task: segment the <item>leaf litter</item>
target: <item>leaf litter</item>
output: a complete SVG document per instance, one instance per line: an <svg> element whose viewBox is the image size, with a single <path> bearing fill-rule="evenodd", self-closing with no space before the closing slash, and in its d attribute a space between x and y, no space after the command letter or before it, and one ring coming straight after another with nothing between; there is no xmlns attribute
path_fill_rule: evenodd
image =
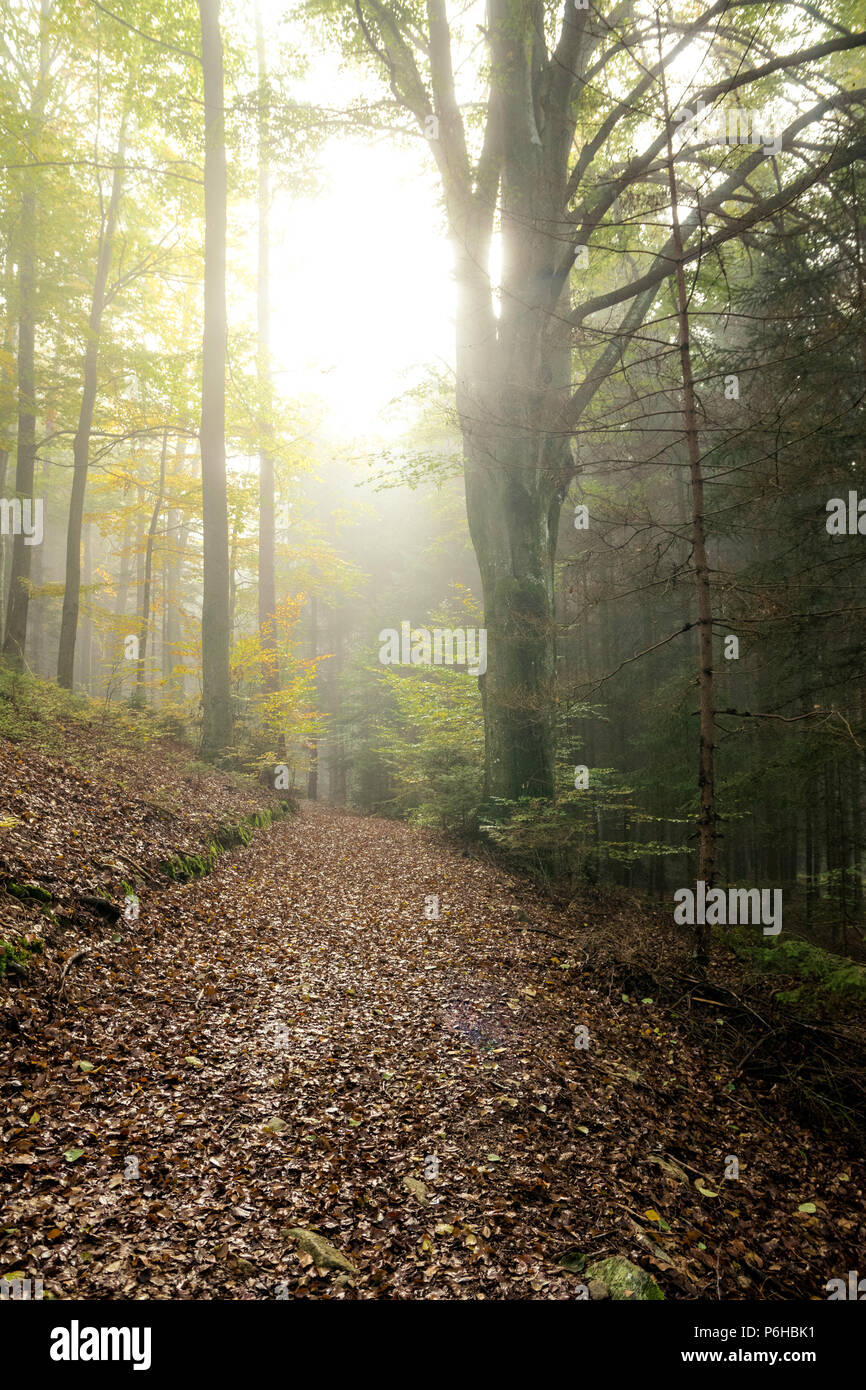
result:
<svg viewBox="0 0 866 1390"><path fill-rule="evenodd" d="M467 857L435 833L306 802L299 815L260 831L249 846L221 857L210 876L149 892L141 916L78 970L55 1013L44 1006L45 977L5 986L0 1019L2 1118L0 1267L38 1275L54 1298L230 1298L567 1299L575 1296L583 1261L625 1255L653 1274L669 1298L821 1298L827 1278L855 1264L865 1236L862 1164L787 1116L781 1125L771 1094L758 1083L730 1089L735 1059L711 1054L648 998L627 1008L581 957L579 928L494 865ZM118 799L94 776L82 824L80 799L56 796L51 842L18 839L8 871L44 879L46 853L64 868L52 887L62 900L86 878L87 849L118 832ZM134 827L138 860L158 860L144 824ZM208 781L183 792L184 806L213 803ZM723 1179L729 1154L739 1158L740 1180ZM429 894L439 898L439 920L424 916ZM545 934L574 940L552 955ZM588 1029L589 1046L574 1046L577 1027Z"/></svg>

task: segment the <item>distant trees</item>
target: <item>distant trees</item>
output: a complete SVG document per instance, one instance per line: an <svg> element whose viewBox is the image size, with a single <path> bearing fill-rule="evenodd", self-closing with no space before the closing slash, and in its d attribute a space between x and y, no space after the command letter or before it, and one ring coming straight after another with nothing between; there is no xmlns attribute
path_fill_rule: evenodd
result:
<svg viewBox="0 0 866 1390"><path fill-rule="evenodd" d="M289 573L284 539L277 548L274 522L278 494L286 497L309 463L286 449L287 407L271 386L268 359L268 192L273 149L285 187L295 175L285 162L300 115L285 105L282 79L268 80L264 33L259 25L260 78L249 84L241 45L231 48L231 79L243 92L227 123L218 4L178 7L133 0L120 7L82 6L74 0L26 0L3 8L0 88L0 485L6 492L0 562L3 650L9 662L113 699L123 690L139 705L174 703L182 720L201 727L201 751L214 758L231 749L233 704L254 709L254 722L272 750L285 740L274 728L305 697L290 655L295 619L277 596ZM261 266L258 324L246 325L234 283L237 340L228 366L227 259L239 249L227 245L227 142L244 155L259 131ZM238 454L262 454L260 506L248 488L226 477L227 437ZM16 518L37 487L45 504L45 540L35 553ZM257 168L243 157L234 196L242 197ZM255 629L260 661L248 664L246 644ZM227 516L231 480L233 541L230 551ZM247 54L256 55L256 31L246 34Z"/></svg>
<svg viewBox="0 0 866 1390"><path fill-rule="evenodd" d="M793 207L750 239L748 254L725 258L724 313L718 308L719 271L710 259L690 284L689 317L705 496L704 517L712 599L716 832L716 873L726 882L786 884L796 905L790 917L833 934L835 945L862 911L864 714L861 689L866 638L861 599L866 562L861 537L829 535L827 501L865 490L862 439L866 370L861 302L863 173L850 168L830 173L815 188L806 213ZM697 736L693 543L677 346L659 329L624 357L622 389L605 395L607 433L586 446L582 498L590 503L590 531L561 530L563 684L585 708L567 729L568 742L597 773L591 781L599 790L607 767L632 796L628 819L600 810L601 838L617 842L607 853L606 875L663 894L672 882L687 882L693 791L691 752Z"/></svg>

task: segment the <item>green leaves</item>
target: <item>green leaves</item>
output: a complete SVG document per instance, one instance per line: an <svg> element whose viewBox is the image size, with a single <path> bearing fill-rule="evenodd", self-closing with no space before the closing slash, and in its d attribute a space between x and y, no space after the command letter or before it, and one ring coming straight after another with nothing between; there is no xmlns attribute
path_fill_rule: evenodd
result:
<svg viewBox="0 0 866 1390"><path fill-rule="evenodd" d="M696 1179L694 1185L697 1191L703 1196L709 1198L717 1198L719 1194L706 1186L701 1179Z"/></svg>

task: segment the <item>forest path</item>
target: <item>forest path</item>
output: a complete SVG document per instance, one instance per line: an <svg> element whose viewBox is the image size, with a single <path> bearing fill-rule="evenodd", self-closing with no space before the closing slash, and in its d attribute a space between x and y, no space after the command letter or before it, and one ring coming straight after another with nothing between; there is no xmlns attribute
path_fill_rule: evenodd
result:
<svg viewBox="0 0 866 1390"><path fill-rule="evenodd" d="M6 1210L0 1258L40 1276L55 1297L259 1298L290 1297L574 1297L577 1277L556 1264L567 1250L638 1257L672 1295L716 1291L721 1249L728 1296L742 1296L744 1276L777 1297L776 1278L814 1292L822 1274L820 1233L805 1239L796 1204L813 1194L801 1134L773 1135L758 1113L718 1101L725 1077L685 1043L650 1001L627 1001L581 972L580 926L540 903L530 904L534 933L515 925L516 890L508 875L445 845L437 835L308 803L299 815L259 833L248 848L221 857L212 875L142 901L142 916L111 967L82 969L39 1057L28 1051L32 1079L20 1106L21 1124L34 1111L32 1157L21 1159L19 1188ZM733 1141L735 1152L765 1148L801 1190L786 1197L796 1262L742 1264L745 1205L752 1223L778 1223L779 1188L721 1183L721 1162ZM357 1275L318 1270L284 1231L297 1226L318 1231L356 1265ZM671 1152L690 1169L676 1177L651 1160ZM426 895L439 895L440 920L425 918ZM588 1026L589 1048L575 1047L575 1026ZM713 1185L705 1197L691 1183L695 1173Z"/></svg>

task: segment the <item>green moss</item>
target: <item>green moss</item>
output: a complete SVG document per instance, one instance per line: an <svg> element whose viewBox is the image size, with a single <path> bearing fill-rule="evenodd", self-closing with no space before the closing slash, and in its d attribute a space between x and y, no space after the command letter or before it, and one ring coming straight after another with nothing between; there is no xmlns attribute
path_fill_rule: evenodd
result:
<svg viewBox="0 0 866 1390"><path fill-rule="evenodd" d="M175 856L165 862L160 866L163 873L173 880L179 882L185 882L207 874L211 871L220 851L216 845L211 844L207 850L200 854L191 854Z"/></svg>
<svg viewBox="0 0 866 1390"><path fill-rule="evenodd" d="M19 938L17 941L0 940L0 978L10 974L22 976L26 975L32 963L32 957L42 953L42 943L37 941L28 943Z"/></svg>
<svg viewBox="0 0 866 1390"><path fill-rule="evenodd" d="M614 1256L595 1263L586 1269L585 1280L589 1283L595 1280L605 1284L613 1301L657 1301L664 1300L664 1294L652 1276L624 1257Z"/></svg>
<svg viewBox="0 0 866 1390"><path fill-rule="evenodd" d="M292 810L291 803L284 801L274 810L264 808L245 817L240 821L226 824L215 829L213 841L203 853L175 856L163 863L160 868L166 876L177 882L186 882L205 875L212 871L220 854L235 848L249 845L256 831L285 818Z"/></svg>
<svg viewBox="0 0 866 1390"><path fill-rule="evenodd" d="M19 884L13 881L8 881L5 886L7 892L22 900L33 900L43 903L49 903L53 901L53 895L38 885L32 884Z"/></svg>
<svg viewBox="0 0 866 1390"><path fill-rule="evenodd" d="M732 933L729 943L737 956L759 972L785 975L801 982L793 988L782 991L777 996L780 1001L794 1005L809 1014L820 1008L838 1008L861 1004L866 1000L866 969L849 958L836 955L804 940L795 939L779 940L757 944Z"/></svg>

